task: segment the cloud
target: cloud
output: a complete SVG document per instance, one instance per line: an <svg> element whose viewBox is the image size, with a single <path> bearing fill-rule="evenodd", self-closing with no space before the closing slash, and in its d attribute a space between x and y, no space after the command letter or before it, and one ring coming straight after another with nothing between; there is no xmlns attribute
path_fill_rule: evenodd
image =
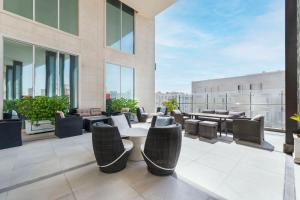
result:
<svg viewBox="0 0 300 200"><path fill-rule="evenodd" d="M265 0L246 0L242 1L238 0L233 0L225 1L217 0L221 4L213 4L211 0L191 1L192 6L186 6L190 4L183 4L186 0L181 1L171 9L156 19L156 59L157 63L156 86L156 91L177 91L190 92L191 88L191 81L242 75L252 73L259 73L263 71L270 71L284 69L284 0L279 0L265 1L265 4L254 4ZM196 8L204 12L195 12ZM221 13L223 6L225 15ZM226 15L232 8L231 14ZM177 12L181 9L183 12ZM187 18L183 17L187 14Z"/></svg>

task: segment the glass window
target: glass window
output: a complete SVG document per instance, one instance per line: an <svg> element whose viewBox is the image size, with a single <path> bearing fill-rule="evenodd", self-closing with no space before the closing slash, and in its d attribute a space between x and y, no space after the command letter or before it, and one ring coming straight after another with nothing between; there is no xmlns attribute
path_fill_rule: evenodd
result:
<svg viewBox="0 0 300 200"><path fill-rule="evenodd" d="M60 30L76 35L78 34L78 0L60 0Z"/></svg>
<svg viewBox="0 0 300 200"><path fill-rule="evenodd" d="M32 72L33 68L32 55L32 45L29 45L5 39L4 38L4 74L3 78L4 84L4 99L10 100L22 98L20 97L25 96L33 96L32 89L33 86L32 81Z"/></svg>
<svg viewBox="0 0 300 200"><path fill-rule="evenodd" d="M105 83L106 89L106 98L108 99L112 99L122 97L130 99L134 99L134 69L129 67L123 67L118 65L110 64L106 64L106 79Z"/></svg>
<svg viewBox="0 0 300 200"><path fill-rule="evenodd" d="M31 19L33 19L33 0L4 0L4 10L6 10L22 16Z"/></svg>
<svg viewBox="0 0 300 200"><path fill-rule="evenodd" d="M58 0L35 0L35 15L36 21L40 22L55 28L58 28Z"/></svg>
<svg viewBox="0 0 300 200"><path fill-rule="evenodd" d="M59 78L59 94L64 96L68 96L70 98L70 102L71 108L76 108L78 105L78 57L76 56L65 54L60 54Z"/></svg>
<svg viewBox="0 0 300 200"><path fill-rule="evenodd" d="M56 94L56 52L53 52L43 48L37 47L36 46L35 53L35 96L55 96Z"/></svg>
<svg viewBox="0 0 300 200"><path fill-rule="evenodd" d="M107 46L119 50L121 50L121 37L120 39L121 31L121 11L120 13L121 4L119 1L113 0L107 0L107 4L106 21L107 24L106 28Z"/></svg>
<svg viewBox="0 0 300 200"><path fill-rule="evenodd" d="M122 35L121 42L122 40L121 50L131 54L135 53L134 52L134 31L133 33L134 27L134 10L124 4L122 4Z"/></svg>
<svg viewBox="0 0 300 200"><path fill-rule="evenodd" d="M117 0L107 0L106 21L106 45L109 47L129 53L134 53L134 10Z"/></svg>
<svg viewBox="0 0 300 200"><path fill-rule="evenodd" d="M125 67L121 67L121 96L125 98L132 99L133 99L134 95L134 72L133 68Z"/></svg>
<svg viewBox="0 0 300 200"><path fill-rule="evenodd" d="M111 64L106 64L106 95L108 99L120 98L120 66Z"/></svg>

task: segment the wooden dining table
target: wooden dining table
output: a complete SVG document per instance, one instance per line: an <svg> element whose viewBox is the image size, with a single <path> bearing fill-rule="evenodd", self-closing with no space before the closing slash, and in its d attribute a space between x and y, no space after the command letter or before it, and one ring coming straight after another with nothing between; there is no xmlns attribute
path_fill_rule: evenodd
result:
<svg viewBox="0 0 300 200"><path fill-rule="evenodd" d="M209 122L210 121L217 121L219 125L219 129L220 135L221 137L222 131L222 122L225 122L226 124L226 120L230 118L232 116L230 115L219 114L203 113L187 113L187 115L188 115L195 119L195 118L200 117L207 118ZM225 130L227 136L227 127L225 127Z"/></svg>

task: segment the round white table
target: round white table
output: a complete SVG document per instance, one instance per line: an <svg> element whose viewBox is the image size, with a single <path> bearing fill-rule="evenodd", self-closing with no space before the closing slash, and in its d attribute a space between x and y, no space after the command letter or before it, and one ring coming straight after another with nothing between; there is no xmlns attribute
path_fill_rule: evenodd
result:
<svg viewBox="0 0 300 200"><path fill-rule="evenodd" d="M120 130L121 135L127 137L129 137L129 140L133 142L133 148L129 157L129 160L134 161L139 161L143 160L142 154L141 153L140 146L145 143L146 138L148 133L148 129L144 128L130 128L126 129Z"/></svg>

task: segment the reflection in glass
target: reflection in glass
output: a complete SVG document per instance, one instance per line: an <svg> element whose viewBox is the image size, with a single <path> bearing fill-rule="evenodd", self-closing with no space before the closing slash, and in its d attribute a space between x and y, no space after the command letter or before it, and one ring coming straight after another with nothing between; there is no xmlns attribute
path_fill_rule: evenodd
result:
<svg viewBox="0 0 300 200"><path fill-rule="evenodd" d="M119 1L115 0L107 0L106 19L106 36L107 40L106 42L109 47L119 50L121 50L121 11L120 13L121 4Z"/></svg>
<svg viewBox="0 0 300 200"><path fill-rule="evenodd" d="M56 92L56 86L55 88L56 82L56 52L49 51L49 50L38 47L36 47L35 54L35 96L51 96L49 97L55 96Z"/></svg>
<svg viewBox="0 0 300 200"><path fill-rule="evenodd" d="M66 32L76 35L78 34L78 0L61 0L59 1L60 3L60 29Z"/></svg>
<svg viewBox="0 0 300 200"><path fill-rule="evenodd" d="M121 67L121 96L125 98L132 99L133 99L134 95L134 72L133 68L123 67Z"/></svg>
<svg viewBox="0 0 300 200"><path fill-rule="evenodd" d="M33 19L33 0L4 0L4 10L6 10L14 13L27 18L32 19Z"/></svg>
<svg viewBox="0 0 300 200"><path fill-rule="evenodd" d="M32 67L32 45L29 45L20 43L6 39L4 39L4 81L4 99L10 100L22 98L20 97L24 96L32 96Z"/></svg>
<svg viewBox="0 0 300 200"><path fill-rule="evenodd" d="M124 51L130 54L133 54L134 52L134 31L133 33L134 27L134 10L124 4L122 4L122 37L121 41L122 41L121 47L122 51Z"/></svg>
<svg viewBox="0 0 300 200"><path fill-rule="evenodd" d="M120 66L111 64L106 64L106 77L105 81L106 89L106 93L107 99L112 99L121 97L120 96Z"/></svg>
<svg viewBox="0 0 300 200"><path fill-rule="evenodd" d="M58 0L35 0L35 15L36 21L40 22L55 28L58 28Z"/></svg>
<svg viewBox="0 0 300 200"><path fill-rule="evenodd" d="M60 54L59 78L59 94L63 96L67 96L70 98L70 102L71 108L76 108L78 105L78 57L76 56L65 54Z"/></svg>

